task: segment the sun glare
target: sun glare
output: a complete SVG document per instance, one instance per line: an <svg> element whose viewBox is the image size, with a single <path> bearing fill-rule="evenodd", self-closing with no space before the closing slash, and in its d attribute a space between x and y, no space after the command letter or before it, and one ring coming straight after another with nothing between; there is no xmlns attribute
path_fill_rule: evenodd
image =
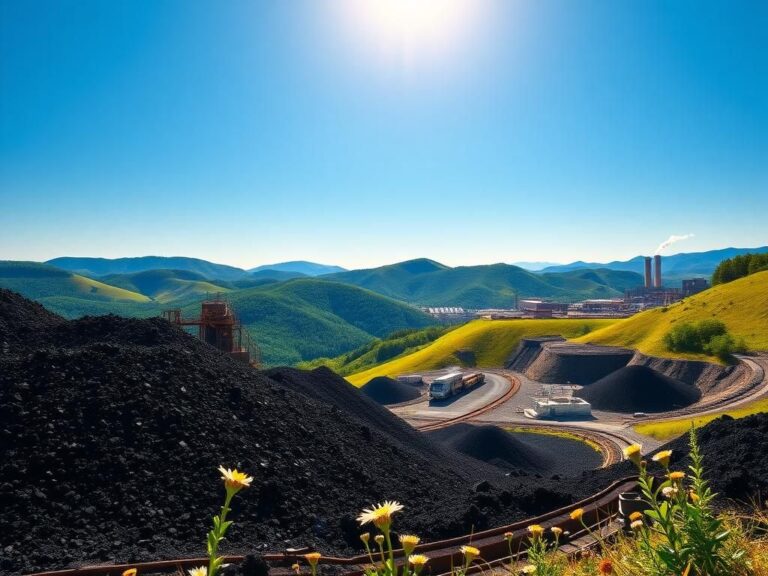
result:
<svg viewBox="0 0 768 576"><path fill-rule="evenodd" d="M477 24L476 19L484 2L480 0L352 0L343 3L347 24L361 36L361 41L381 52L404 56L411 60L426 56L444 53L461 47L473 26Z"/></svg>

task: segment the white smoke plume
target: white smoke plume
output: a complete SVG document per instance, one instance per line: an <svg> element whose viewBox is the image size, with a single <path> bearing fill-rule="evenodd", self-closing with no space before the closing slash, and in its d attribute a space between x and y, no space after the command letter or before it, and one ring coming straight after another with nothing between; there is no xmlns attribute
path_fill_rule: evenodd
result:
<svg viewBox="0 0 768 576"><path fill-rule="evenodd" d="M664 250L674 243L694 237L694 234L676 235L673 234L666 240L659 245L654 255L659 255Z"/></svg>

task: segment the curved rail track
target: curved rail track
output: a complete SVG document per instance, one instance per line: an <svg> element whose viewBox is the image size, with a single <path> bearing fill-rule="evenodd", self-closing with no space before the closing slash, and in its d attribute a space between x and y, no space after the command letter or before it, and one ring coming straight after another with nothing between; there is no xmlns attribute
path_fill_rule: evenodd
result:
<svg viewBox="0 0 768 576"><path fill-rule="evenodd" d="M450 426L463 421L471 420L490 411L506 402L516 394L520 387L520 382L516 377L506 374L498 374L510 381L510 387L504 394L488 403L478 408L456 416L442 420L414 426L418 431L429 431L436 430Z"/></svg>
<svg viewBox="0 0 768 576"><path fill-rule="evenodd" d="M571 536L563 543L562 550L569 554L577 554L594 544L594 539L584 538L586 531L579 522L570 518L570 512L577 508L584 508L583 521L593 531L599 531L605 536L605 527L617 518L619 494L637 489L637 477L629 477L615 482L605 489L584 500L536 517L475 533L419 545L415 551L429 555L429 569L432 575L448 574L453 567L462 564L460 546L470 543L481 551L481 563L476 569L481 570L489 565L515 562L525 557L528 540L527 526L537 523L547 530L556 526ZM118 576L130 568L137 568L139 575L179 571L208 563L205 557L196 557L131 564L103 565L36 573L29 576ZM361 576L366 565L370 565L370 558L364 554L347 557L322 556L319 564L344 569L345 576ZM276 574L289 567L293 562L301 561L310 548L263 554L263 559L274 566ZM225 556L225 563L241 562L245 557L241 555ZM403 550L396 550L394 554L399 564L405 560ZM512 537L509 543L503 535L511 531Z"/></svg>

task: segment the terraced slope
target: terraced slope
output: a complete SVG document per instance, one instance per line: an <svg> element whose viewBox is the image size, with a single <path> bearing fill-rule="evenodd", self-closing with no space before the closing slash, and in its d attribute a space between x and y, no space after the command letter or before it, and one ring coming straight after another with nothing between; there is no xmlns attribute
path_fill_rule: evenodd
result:
<svg viewBox="0 0 768 576"><path fill-rule="evenodd" d="M715 361L716 359L699 354L675 353L668 351L664 345L663 338L675 324L697 321L710 318L718 319L725 323L730 333L737 338L743 338L749 348L753 350L768 350L768 270L726 284L718 285L666 308L654 309L618 322L577 339L578 341L635 348L648 355L674 357Z"/></svg>
<svg viewBox="0 0 768 576"><path fill-rule="evenodd" d="M351 375L347 379L356 386L361 386L376 376L394 376L404 373L421 371L462 364L456 355L456 351L467 350L474 352L477 367L501 367L514 351L522 338L527 337L560 334L568 338L583 334L585 330L592 331L611 325L616 320L547 320L475 320L453 330L427 346L413 353L397 358L356 374Z"/></svg>

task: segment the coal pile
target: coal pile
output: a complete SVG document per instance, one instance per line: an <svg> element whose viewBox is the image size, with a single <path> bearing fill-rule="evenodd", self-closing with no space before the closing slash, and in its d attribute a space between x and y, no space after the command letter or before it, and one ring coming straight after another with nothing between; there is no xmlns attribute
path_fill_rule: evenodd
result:
<svg viewBox="0 0 768 576"><path fill-rule="evenodd" d="M50 330L62 323L62 319L48 311L38 303L31 301L12 291L0 287L0 355L14 352L34 344L40 333Z"/></svg>
<svg viewBox="0 0 768 576"><path fill-rule="evenodd" d="M374 378L360 388L364 394L379 404L387 405L396 404L413 400L417 398L421 395L419 389L415 387L384 376Z"/></svg>
<svg viewBox="0 0 768 576"><path fill-rule="evenodd" d="M696 431L703 460L705 478L710 481L711 487L721 498L726 498L742 504L749 504L753 499L764 500L768 490L768 413L760 413L740 419L722 416ZM686 471L690 461L688 457L688 435L684 435L660 449L672 448L671 467Z"/></svg>
<svg viewBox="0 0 768 576"><path fill-rule="evenodd" d="M237 498L232 515L237 524L228 535L223 552L246 552L310 544L327 553L347 553L360 548L355 517L362 507L386 499L397 499L407 507L400 527L435 538L462 534L548 510L588 494L591 485L562 492L552 481L512 482L496 469L433 444L329 371L278 370L262 373L237 362L160 319L135 320L111 316L64 321L21 299L15 305L1 307L3 327L10 335L24 333L0 359L0 572L15 573L117 561L133 562L204 554L204 540L212 514L220 507L222 491L216 468L221 464L246 470L255 477L254 484Z"/></svg>
<svg viewBox="0 0 768 576"><path fill-rule="evenodd" d="M458 424L430 433L431 437L470 457L483 461L508 470L515 470L530 474L551 472L555 465L552 456L543 450L520 440L501 428L491 425L476 426L469 424Z"/></svg>
<svg viewBox="0 0 768 576"><path fill-rule="evenodd" d="M652 413L670 411L688 406L699 400L701 393L697 387L666 376L648 367L639 365L631 365L620 369L576 392L576 395L588 401L596 409L623 413L644 412Z"/></svg>

